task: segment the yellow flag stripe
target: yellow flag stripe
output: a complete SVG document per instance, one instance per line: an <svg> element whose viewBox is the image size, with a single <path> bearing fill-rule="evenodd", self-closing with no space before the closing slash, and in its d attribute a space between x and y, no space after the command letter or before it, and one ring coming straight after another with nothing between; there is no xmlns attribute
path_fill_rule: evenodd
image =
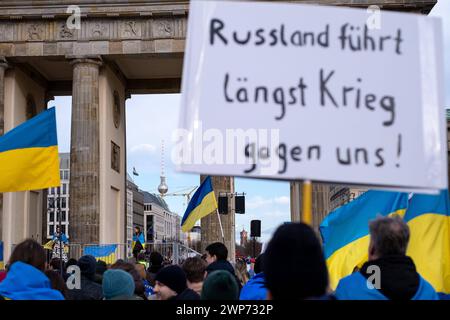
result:
<svg viewBox="0 0 450 320"><path fill-rule="evenodd" d="M9 192L42 189L59 186L60 182L58 146L51 146L49 147L42 147L18 149L2 152L0 154L0 192Z"/></svg>
<svg viewBox="0 0 450 320"><path fill-rule="evenodd" d="M412 258L416 266L418 273L433 286L436 291L448 294L450 294L450 217L438 214L423 214L409 221L408 225L410 229L410 240L408 246L407 255Z"/></svg>
<svg viewBox="0 0 450 320"><path fill-rule="evenodd" d="M182 231L187 232L191 230L194 226L197 221L204 217L208 215L217 209L217 204L214 192L212 191L205 196L200 204L191 212L186 220L182 226Z"/></svg>

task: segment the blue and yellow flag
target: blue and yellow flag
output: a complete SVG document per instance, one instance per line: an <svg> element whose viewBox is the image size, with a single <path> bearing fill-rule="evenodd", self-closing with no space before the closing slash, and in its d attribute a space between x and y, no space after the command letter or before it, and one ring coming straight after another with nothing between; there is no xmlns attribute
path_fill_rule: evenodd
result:
<svg viewBox="0 0 450 320"><path fill-rule="evenodd" d="M101 260L108 264L112 264L116 262L116 254L117 244L112 244L108 245L102 245L88 246L84 248L84 255L90 255L94 256L97 260Z"/></svg>
<svg viewBox="0 0 450 320"><path fill-rule="evenodd" d="M0 137L0 192L9 192L42 189L59 186L60 184L59 162L56 125L55 108L50 108L22 124L11 130L4 135Z"/></svg>
<svg viewBox="0 0 450 320"><path fill-rule="evenodd" d="M187 232L191 230L194 226L197 221L202 218L213 212L218 208L210 176L208 176L196 191L193 196L189 203L181 222L182 230L183 232Z"/></svg>
<svg viewBox="0 0 450 320"><path fill-rule="evenodd" d="M3 270L4 268L4 263L3 248L3 243L4 242L0 241L0 270Z"/></svg>
<svg viewBox="0 0 450 320"><path fill-rule="evenodd" d="M348 204L341 207L330 213L323 221L320 226L320 230L323 242L325 256L329 272L331 289L335 289L340 279L351 274L356 267L360 268L368 259L369 235L369 221L374 219L379 215L385 216L393 214L404 216L408 201L408 194L404 193L377 191L372 190L365 193Z"/></svg>
<svg viewBox="0 0 450 320"><path fill-rule="evenodd" d="M404 218L410 229L410 238L407 253L413 260L420 275L430 283L438 293L445 294L450 294L450 213L449 194L448 190L442 190L439 195L429 195L415 194L411 199Z"/></svg>

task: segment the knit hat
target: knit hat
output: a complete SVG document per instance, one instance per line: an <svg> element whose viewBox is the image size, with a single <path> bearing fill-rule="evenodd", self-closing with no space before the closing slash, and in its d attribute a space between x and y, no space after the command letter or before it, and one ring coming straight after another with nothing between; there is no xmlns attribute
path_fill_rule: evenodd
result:
<svg viewBox="0 0 450 320"><path fill-rule="evenodd" d="M104 298L108 300L115 298L121 297L126 298L132 297L134 293L135 287L134 281L131 275L125 271L120 269L111 269L106 271L103 275L103 280L102 285Z"/></svg>
<svg viewBox="0 0 450 320"><path fill-rule="evenodd" d="M175 265L171 265L163 268L157 273L155 277L155 281L157 281L163 284L179 294L184 291L187 287L186 281L186 277L184 271L180 267Z"/></svg>
<svg viewBox="0 0 450 320"><path fill-rule="evenodd" d="M82 275L89 277L93 277L95 275L96 267L96 258L90 255L84 255L79 259L77 264L80 269Z"/></svg>
<svg viewBox="0 0 450 320"><path fill-rule="evenodd" d="M266 286L271 293L274 299L307 299L321 296L325 294L328 283L328 273L320 242L312 228L303 223L285 223L277 229L266 250L263 257L263 266L266 279Z"/></svg>
<svg viewBox="0 0 450 320"><path fill-rule="evenodd" d="M201 295L201 300L239 300L239 288L235 278L230 272L223 270L218 270L210 273L207 277L203 284Z"/></svg>

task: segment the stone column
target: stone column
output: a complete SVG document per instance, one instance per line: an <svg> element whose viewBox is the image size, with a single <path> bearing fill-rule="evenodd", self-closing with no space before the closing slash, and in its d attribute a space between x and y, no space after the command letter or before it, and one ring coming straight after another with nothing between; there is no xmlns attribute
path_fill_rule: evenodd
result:
<svg viewBox="0 0 450 320"><path fill-rule="evenodd" d="M213 213L201 219L201 244L202 252L206 247L206 246L214 242L222 242L222 237L217 213ZM235 258L235 219L234 202L230 206L230 201L235 201L229 197L229 209L227 215L220 215L222 225L224 232L225 244L228 250L228 259L234 262ZM234 193L234 177L211 176L214 191L217 200L220 192ZM201 182L207 177L202 175L200 178Z"/></svg>
<svg viewBox="0 0 450 320"><path fill-rule="evenodd" d="M291 183L290 181L290 204L291 222L299 222L301 217L300 215L301 213L301 190L302 190L301 186L301 182L292 181Z"/></svg>
<svg viewBox="0 0 450 320"><path fill-rule="evenodd" d="M1 137L4 133L4 114L5 84L5 71L8 66L8 65L5 58L4 57L0 57L0 135ZM4 194L0 193L0 241L4 240L3 239L2 236L3 236L2 232L3 210L3 195Z"/></svg>
<svg viewBox="0 0 450 320"><path fill-rule="evenodd" d="M99 160L99 68L102 63L100 57L73 57L71 61L73 68L72 110L71 127L70 181L70 198L69 202L71 222L70 227L71 243L99 243L99 214L100 194L99 173L100 169Z"/></svg>

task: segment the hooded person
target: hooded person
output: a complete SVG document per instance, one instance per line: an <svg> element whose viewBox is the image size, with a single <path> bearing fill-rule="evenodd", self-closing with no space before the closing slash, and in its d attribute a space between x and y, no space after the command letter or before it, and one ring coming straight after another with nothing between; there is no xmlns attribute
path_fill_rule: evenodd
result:
<svg viewBox="0 0 450 320"><path fill-rule="evenodd" d="M78 260L77 265L80 269L81 274L81 278L80 282L81 286L80 289L73 289L69 290L68 295L69 300L103 300L102 286L95 282L96 266L97 265L96 260L93 256L89 255L84 255Z"/></svg>
<svg viewBox="0 0 450 320"><path fill-rule="evenodd" d="M364 264L361 269L340 280L335 293L337 299L344 300L439 300L439 297L432 286L417 272L414 262L406 253L410 235L408 226L404 220L398 216L391 217L379 217L369 223L370 239L368 254L369 261ZM378 284L376 275L377 271L380 276Z"/></svg>
<svg viewBox="0 0 450 320"><path fill-rule="evenodd" d="M171 265L163 268L156 274L154 292L156 296L157 300L199 300L200 298L198 294L191 289L187 288L187 281L186 276L184 272L180 267L175 265Z"/></svg>
<svg viewBox="0 0 450 320"><path fill-rule="evenodd" d="M121 269L111 269L106 271L103 275L103 281L102 285L104 298L106 300L142 300L142 298L138 297L134 294L135 288L135 283L133 277L127 272Z"/></svg>
<svg viewBox="0 0 450 320"><path fill-rule="evenodd" d="M239 287L236 278L229 272L225 270L218 270L210 273L207 277L203 284L201 296L201 300L239 300Z"/></svg>
<svg viewBox="0 0 450 320"><path fill-rule="evenodd" d="M266 300L267 296L267 290L265 282L265 276L263 272L263 254L260 254L256 260L254 264L254 270L255 274L246 284L241 290L239 300Z"/></svg>
<svg viewBox="0 0 450 320"><path fill-rule="evenodd" d="M41 245L32 239L27 239L17 245L11 255L7 272L6 277L0 284L0 299L15 300L64 300L63 295L59 291L52 289L50 280L44 273L46 261L45 251Z"/></svg>

